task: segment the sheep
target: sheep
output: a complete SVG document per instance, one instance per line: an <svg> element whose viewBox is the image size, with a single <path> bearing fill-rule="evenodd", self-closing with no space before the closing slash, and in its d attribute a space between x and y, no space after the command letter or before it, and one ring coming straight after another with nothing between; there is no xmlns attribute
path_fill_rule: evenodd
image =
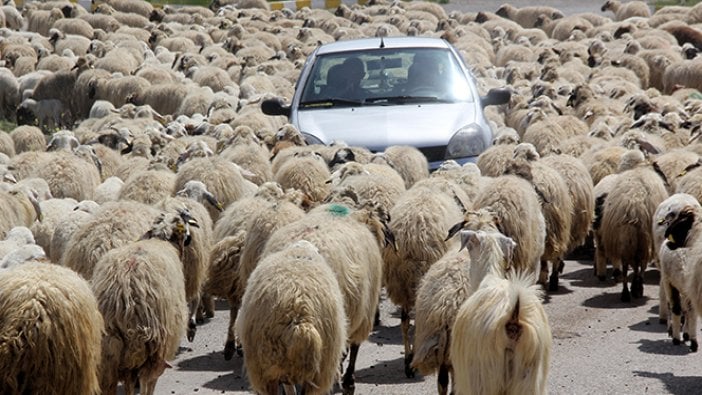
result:
<svg viewBox="0 0 702 395"><path fill-rule="evenodd" d="M405 351L405 373L409 378L415 374L410 365L413 357L411 346L412 342L409 336L410 324L410 313L415 304L418 284L431 265L447 252L450 244L444 240L447 231L461 216L461 206L447 193L439 193L434 189L417 183L400 197L396 203L390 210L390 227L393 231L397 248L387 248L383 250L383 278L390 300L401 308L401 326Z"/></svg>
<svg viewBox="0 0 702 395"><path fill-rule="evenodd" d="M546 235L546 225L539 197L533 186L528 181L514 175L502 175L491 180L483 186L473 202L472 211L467 212L463 220L450 228L449 237L453 235L465 226L475 230L485 230L498 231L511 238L517 243L514 253L513 260L514 267L521 271L528 272L536 272L541 258L544 254ZM479 213L487 211L492 219L491 221L483 221L477 226L472 224L471 217L475 211Z"/></svg>
<svg viewBox="0 0 702 395"><path fill-rule="evenodd" d="M231 236L242 230L248 229L248 222L256 212L265 208L269 202L274 202L280 199L285 193L278 183L272 182L266 182L260 186L256 192L251 196L245 197L238 200L229 205L221 214L219 219L215 223L213 235L215 241L222 240L224 237Z"/></svg>
<svg viewBox="0 0 702 395"><path fill-rule="evenodd" d="M458 311L465 300L473 293L488 270L497 270L504 275L504 271L508 270L515 244L512 240L502 235L496 235L495 239L504 256L504 264L496 268L492 266L501 262L488 263L479 260L473 264L471 257L459 251L449 252L429 268L422 280L417 292L417 301L415 306L416 318L416 331L414 345L415 352L411 366L424 375L438 371L438 386L439 394L447 394L448 388L449 374L453 374L449 352L451 340L451 331ZM464 234L475 234L474 238L482 240L484 232L462 231L462 239L470 239Z"/></svg>
<svg viewBox="0 0 702 395"><path fill-rule="evenodd" d="M66 246L60 262L61 265L71 268L87 279L91 278L96 263L107 251L129 243L137 239L147 232L158 212L155 208L132 201L105 202L93 215L88 221L83 223L72 235Z"/></svg>
<svg viewBox="0 0 702 395"><path fill-rule="evenodd" d="M550 355L552 343L551 331L547 316L542 305L540 292L533 282L531 275L517 273L508 275L506 279L492 274L487 275L476 292L471 295L463 304L458 312L452 330L452 340L450 349L455 375L455 392L460 395L486 393L517 393L546 394Z"/></svg>
<svg viewBox="0 0 702 395"><path fill-rule="evenodd" d="M229 333L225 345L225 359L231 358L235 347L234 326L237 317L235 307L240 305L241 297L245 291L248 278L255 268L267 241L272 233L278 229L303 217L306 212L297 204L300 202L289 201L290 196L286 194L271 202L267 202L265 206L251 212L247 221L245 231L247 234L242 246L238 264L237 278L233 297L230 301L230 306L233 312L230 317ZM220 272L222 268L213 268L216 272ZM244 230L240 230L235 234L238 234ZM212 271L211 276L216 274Z"/></svg>
<svg viewBox="0 0 702 395"><path fill-rule="evenodd" d="M273 180L279 183L283 189L293 188L298 189L307 195L312 202L317 203L322 202L330 192L331 188L327 182L331 177L328 167L324 159L318 154L314 152L302 153L288 160L274 173Z"/></svg>
<svg viewBox="0 0 702 395"><path fill-rule="evenodd" d="M184 278L179 255L189 242L189 221L178 214L162 213L149 231L144 234L144 239L116 248L108 252L97 261L91 282L92 288L105 321L105 335L103 341L101 368L101 388L104 393L116 393L118 381L123 381L126 393L133 393L136 379L143 394L154 394L158 378L169 365L168 360L175 358L187 321L187 314Z"/></svg>
<svg viewBox="0 0 702 395"><path fill-rule="evenodd" d="M49 99L37 101L31 98L27 98L21 102L17 108L16 117L18 125L34 125L38 126L44 131L49 132L67 126L67 111L62 102L57 99Z"/></svg>
<svg viewBox="0 0 702 395"><path fill-rule="evenodd" d="M479 155L476 163L480 170L482 175L490 177L495 177L504 174L508 163L513 155L515 144L497 144L488 148Z"/></svg>
<svg viewBox="0 0 702 395"><path fill-rule="evenodd" d="M76 204L69 213L64 216L56 225L53 231L48 250L49 252L48 257L54 263L60 263L66 247L69 241L71 236L83 223L88 221L100 206L95 201L86 200Z"/></svg>
<svg viewBox="0 0 702 395"><path fill-rule="evenodd" d="M567 253L571 252L576 248L583 245L590 231L594 213L595 201L593 192L594 186L591 178L587 169L581 161L568 155L549 155L540 159L540 161L557 171L561 176L567 185L570 198L573 203L574 211L570 231L570 236Z"/></svg>
<svg viewBox="0 0 702 395"><path fill-rule="evenodd" d="M0 220L0 237L4 237L9 230L16 226L24 226L29 228L37 220L42 220L41 208L37 199L36 192L25 186L21 185L17 185L9 189L8 191L0 190Z"/></svg>
<svg viewBox="0 0 702 395"><path fill-rule="evenodd" d="M382 157L390 167L394 168L402 177L405 182L405 188L408 189L417 182L428 177L429 175L427 158L417 148L409 146L389 146L383 152Z"/></svg>
<svg viewBox="0 0 702 395"><path fill-rule="evenodd" d="M271 254L281 250L290 244L303 239L315 245L335 274L342 292L348 325L347 342L350 346L348 365L342 379L342 386L345 391L353 392L355 364L360 344L367 338L372 328L380 293L382 270L382 260L380 249L386 242L391 243L392 237L387 224L388 218L386 213L371 205L355 210L340 204L329 204L320 206L312 210L304 217L279 229L271 235L261 255L262 259Z"/></svg>
<svg viewBox="0 0 702 395"><path fill-rule="evenodd" d="M351 187L361 200L372 200L380 204L388 210L393 207L398 199L405 190L405 182L394 169L386 165L368 164L364 165L354 162L349 162L339 167L331 176L330 181L333 189Z"/></svg>
<svg viewBox="0 0 702 395"><path fill-rule="evenodd" d="M509 4L503 4L496 12L497 15L514 21L524 28L533 28L539 15L544 14L553 19L558 19L564 16L562 12L556 8L544 6L528 6L520 8L517 8Z"/></svg>
<svg viewBox="0 0 702 395"><path fill-rule="evenodd" d="M548 273L548 261L552 262L552 269L548 285L549 291L556 291L558 287L558 277L565 254L568 250L573 216L574 216L573 202L570 197L568 187L560 173L539 160L539 156L533 145L526 143L521 143L515 147L515 159L508 167L507 174L514 174L524 178L534 185L534 189L540 196L542 200L542 209L546 225L546 237L544 254L541 258L541 271L538 282L545 284Z"/></svg>
<svg viewBox="0 0 702 395"><path fill-rule="evenodd" d="M674 194L669 197L658 206L654 215L652 225L654 241L654 245L658 250L658 264L661 274L661 296L659 314L661 321L670 318L668 322L668 332L676 345L680 344L680 330L683 329L683 339L690 342L691 351L697 351L698 345L696 333L697 315L687 294L685 282L688 274L688 270L686 249L674 248L668 248L665 238L666 231L683 211L700 212L702 208L699 203L693 196L686 194ZM672 312L672 317L667 317L668 312ZM684 327L681 319L684 315ZM663 308L664 304L668 308Z"/></svg>
<svg viewBox="0 0 702 395"><path fill-rule="evenodd" d="M346 319L343 297L334 272L314 245L307 241L301 240L278 252L269 255L261 261L250 277L243 299L237 330L241 335L247 375L253 390L259 393L276 394L281 383L287 388L294 385L301 385L303 393L316 394L328 393L335 382L347 338Z"/></svg>
<svg viewBox="0 0 702 395"><path fill-rule="evenodd" d="M41 246L48 257L50 254L50 244L55 229L59 222L68 214L71 212L77 203L77 201L71 198L63 199L57 199L55 198L42 201L39 203L43 216L42 221L33 223L30 228L34 236L35 241L37 245Z"/></svg>
<svg viewBox="0 0 702 395"><path fill-rule="evenodd" d="M188 181L194 180L198 180L204 183L209 191L215 195L224 208L234 201L253 194L256 189L256 185L244 179L242 172L238 166L217 156L205 158L196 158L187 162L180 167L176 175L175 191L183 188ZM213 207L207 207L213 222L216 222L220 215L218 209Z"/></svg>
<svg viewBox="0 0 702 395"><path fill-rule="evenodd" d="M618 0L607 0L601 7L601 12L612 11L615 15L615 21L622 21L634 17L639 17L648 18L652 15L648 4L642 1L631 1L624 3Z"/></svg>
<svg viewBox="0 0 702 395"><path fill-rule="evenodd" d="M648 263L654 255L654 250L651 227L655 210L661 202L668 197L668 193L661 177L648 167L641 151L633 150L628 152L623 159L640 164L620 173L615 184L605 198L602 210L601 229L604 251L614 264L622 266L623 284L621 298L623 302L630 302L632 297L638 298L643 296L643 273ZM630 265L633 269L634 275L630 292L628 287L627 272Z"/></svg>
<svg viewBox="0 0 702 395"><path fill-rule="evenodd" d="M35 239L30 229L24 226L16 226L9 230L4 238L4 240L0 241L0 258L5 256L14 250L22 246L35 244Z"/></svg>
<svg viewBox="0 0 702 395"><path fill-rule="evenodd" d="M101 393L98 379L101 350L101 340L104 324L94 296L87 282L70 269L35 261L21 265L3 272L0 276L0 311L3 318L0 328L2 335L0 351L0 390L4 393L42 393L49 394L66 393L97 394Z"/></svg>
<svg viewBox="0 0 702 395"><path fill-rule="evenodd" d="M156 203L171 195L174 189L176 177L174 173L167 169L162 169L155 168L137 172L131 174L121 187L118 200L131 200L151 205Z"/></svg>
<svg viewBox="0 0 702 395"><path fill-rule="evenodd" d="M16 108L20 101L19 81L9 69L2 67L0 70L0 87L2 90L2 94L0 94L0 114L6 119L10 120L14 119Z"/></svg>
<svg viewBox="0 0 702 395"><path fill-rule="evenodd" d="M46 180L51 190L51 194L56 198L72 198L78 200L92 199L94 189L100 184L101 180L98 167L94 163L90 163L84 159L71 152L57 151L41 160L31 174L33 176L42 178Z"/></svg>
<svg viewBox="0 0 702 395"><path fill-rule="evenodd" d="M18 126L9 133L14 143L14 147L16 154L19 154L28 151L44 151L47 143L43 133L38 127L26 125L24 126Z"/></svg>

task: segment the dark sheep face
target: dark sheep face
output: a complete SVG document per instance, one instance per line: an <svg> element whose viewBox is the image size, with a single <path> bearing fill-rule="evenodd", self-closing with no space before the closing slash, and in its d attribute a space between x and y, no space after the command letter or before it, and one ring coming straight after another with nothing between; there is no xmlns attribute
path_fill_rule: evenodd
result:
<svg viewBox="0 0 702 395"><path fill-rule="evenodd" d="M18 107L16 111L16 118L18 126L27 125L34 125L37 123L37 119L34 113L30 109L23 107Z"/></svg>
<svg viewBox="0 0 702 395"><path fill-rule="evenodd" d="M688 209L686 210L682 210L666 229L664 235L666 239L666 245L669 249L674 250L685 246L687 237L694 223L695 217L694 212Z"/></svg>

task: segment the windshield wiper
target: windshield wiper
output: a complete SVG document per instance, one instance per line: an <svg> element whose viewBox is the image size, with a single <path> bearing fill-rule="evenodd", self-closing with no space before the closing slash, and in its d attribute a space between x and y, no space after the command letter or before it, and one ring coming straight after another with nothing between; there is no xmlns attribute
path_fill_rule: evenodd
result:
<svg viewBox="0 0 702 395"><path fill-rule="evenodd" d="M396 104L415 103L420 102L443 103L451 103L451 101L434 96L413 96L403 95L401 96L373 97L365 100L366 103L371 104Z"/></svg>
<svg viewBox="0 0 702 395"><path fill-rule="evenodd" d="M313 107L321 107L325 108L339 106L362 106L365 101L363 100L356 100L340 98L326 98L326 99L307 101L300 103L300 107L306 107L304 108Z"/></svg>

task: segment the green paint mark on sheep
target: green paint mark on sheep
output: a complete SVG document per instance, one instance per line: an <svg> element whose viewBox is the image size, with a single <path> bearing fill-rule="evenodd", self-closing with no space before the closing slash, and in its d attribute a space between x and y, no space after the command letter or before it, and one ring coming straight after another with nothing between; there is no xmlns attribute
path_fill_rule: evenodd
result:
<svg viewBox="0 0 702 395"><path fill-rule="evenodd" d="M327 210L327 211L334 216L342 217L347 216L350 214L350 209L347 207L343 205L337 204L331 204Z"/></svg>

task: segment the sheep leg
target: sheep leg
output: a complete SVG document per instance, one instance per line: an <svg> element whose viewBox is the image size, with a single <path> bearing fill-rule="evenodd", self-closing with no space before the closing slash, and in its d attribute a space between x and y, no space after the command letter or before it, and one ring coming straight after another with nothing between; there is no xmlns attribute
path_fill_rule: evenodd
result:
<svg viewBox="0 0 702 395"><path fill-rule="evenodd" d="M234 298L229 298L230 312L230 316L227 337L226 344L225 342L224 356L225 360L231 360L236 351L241 357L243 354L240 348L237 347L236 340L235 325L238 313L239 307L239 301Z"/></svg>
<svg viewBox="0 0 702 395"><path fill-rule="evenodd" d="M290 384L283 384L283 391L285 395L296 395L297 393L295 386Z"/></svg>
<svg viewBox="0 0 702 395"><path fill-rule="evenodd" d="M415 370L411 367L411 363L413 358L413 352L411 348L411 343L409 338L410 322L410 318L409 311L403 307L401 310L401 326L403 338L405 354L404 361L405 371L406 377L411 378L415 377Z"/></svg>
<svg viewBox="0 0 702 395"><path fill-rule="evenodd" d="M623 281L622 282L623 286L621 294L621 301L624 302L631 302L631 295L629 291L628 284L627 276L628 268L628 263L623 263L622 270L623 277Z"/></svg>
<svg viewBox="0 0 702 395"><path fill-rule="evenodd" d="M279 383L276 381L271 381L266 384L266 395L278 395L279 393Z"/></svg>
<svg viewBox="0 0 702 395"><path fill-rule="evenodd" d="M638 265L632 265L633 271L633 276L631 288L631 295L635 298L639 298L643 297L643 273L644 269L639 267Z"/></svg>
<svg viewBox="0 0 702 395"><path fill-rule="evenodd" d="M687 341L688 339L690 342L690 350L695 353L698 349L697 332L697 314L693 308L689 299L685 298L684 304L685 308L685 315L686 319L684 324L683 339Z"/></svg>
<svg viewBox="0 0 702 395"><path fill-rule="evenodd" d="M538 283L545 285L547 283L548 275L548 261L542 259L540 262L540 271Z"/></svg>
<svg viewBox="0 0 702 395"><path fill-rule="evenodd" d="M597 278L601 281L606 281L606 260L603 248L601 246L601 242L597 242L595 250L595 274Z"/></svg>
<svg viewBox="0 0 702 395"><path fill-rule="evenodd" d="M189 320L187 330L187 338L189 342L192 342L194 339L196 331L197 331L195 317L199 304L199 294L194 300L190 301L189 306Z"/></svg>
<svg viewBox="0 0 702 395"><path fill-rule="evenodd" d="M445 364L440 364L437 380L438 390L439 395L447 395L449 384L449 367Z"/></svg>
<svg viewBox="0 0 702 395"><path fill-rule="evenodd" d="M140 395L151 395L155 394L155 389L157 381L157 378L143 378L140 382Z"/></svg>
<svg viewBox="0 0 702 395"><path fill-rule="evenodd" d="M350 346L349 359L349 363L346 371L343 377L342 383L343 391L343 395L352 395L355 390L355 377L354 379L355 367L356 361L360 345L352 343Z"/></svg>
<svg viewBox="0 0 702 395"><path fill-rule="evenodd" d="M671 294L670 292L671 308L671 323L670 327L671 331L670 334L673 340L673 344L678 345L681 343L680 336L680 330L682 325L681 321L682 309L680 294L676 287L670 286Z"/></svg>
<svg viewBox="0 0 702 395"><path fill-rule="evenodd" d="M205 318L213 318L215 313L215 304L214 297L211 295L207 293L203 293L202 295L201 304L202 305L204 306L204 310Z"/></svg>
<svg viewBox="0 0 702 395"><path fill-rule="evenodd" d="M668 302L668 298L666 294L666 288L664 284L659 287L659 324L666 324L668 319L669 313ZM661 280L662 283L665 281Z"/></svg>
<svg viewBox="0 0 702 395"><path fill-rule="evenodd" d="M558 258L552 262L552 269L551 274L549 278L549 282L548 291L550 292L554 292L558 291L559 276L559 272L563 272L562 271L561 267L564 266L562 259Z"/></svg>

